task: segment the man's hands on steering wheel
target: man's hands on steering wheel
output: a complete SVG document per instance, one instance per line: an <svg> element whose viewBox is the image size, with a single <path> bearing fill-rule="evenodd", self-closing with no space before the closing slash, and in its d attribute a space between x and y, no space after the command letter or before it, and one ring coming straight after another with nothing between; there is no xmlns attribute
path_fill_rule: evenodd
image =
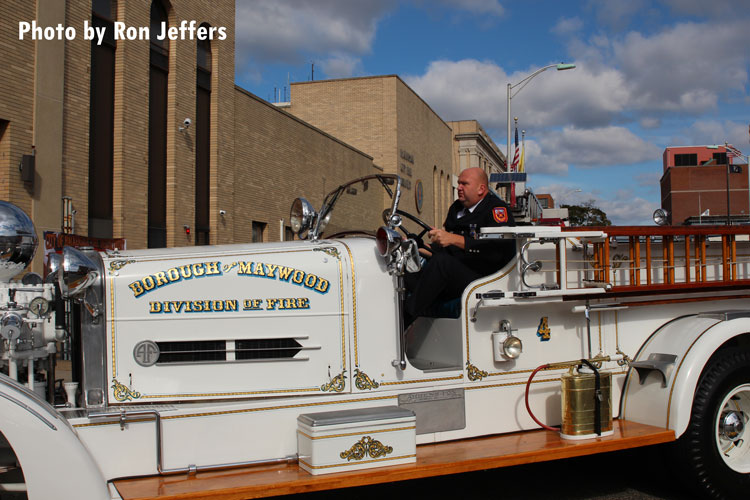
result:
<svg viewBox="0 0 750 500"><path fill-rule="evenodd" d="M433 229L433 227L417 217L407 212L397 209L396 214L402 217L404 217L418 224L422 229L417 235L408 231L400 224L399 229L405 234L407 238L415 240L420 248L430 248L424 241L424 236ZM383 213L383 218L386 223L388 223L390 216L390 211L386 209Z"/></svg>

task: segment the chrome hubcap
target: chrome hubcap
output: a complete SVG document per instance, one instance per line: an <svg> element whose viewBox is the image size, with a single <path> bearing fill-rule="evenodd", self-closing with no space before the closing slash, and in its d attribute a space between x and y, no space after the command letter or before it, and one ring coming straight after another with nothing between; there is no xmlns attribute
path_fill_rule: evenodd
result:
<svg viewBox="0 0 750 500"><path fill-rule="evenodd" d="M724 398L719 407L715 419L715 442L720 455L727 466L739 473L750 473L750 443L744 437L744 431L750 418L750 384L743 384L732 389Z"/></svg>

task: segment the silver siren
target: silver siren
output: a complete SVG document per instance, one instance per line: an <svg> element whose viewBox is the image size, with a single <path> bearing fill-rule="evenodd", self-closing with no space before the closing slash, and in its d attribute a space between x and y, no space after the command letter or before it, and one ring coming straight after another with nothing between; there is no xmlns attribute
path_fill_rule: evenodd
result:
<svg viewBox="0 0 750 500"><path fill-rule="evenodd" d="M25 212L18 207L6 201L0 201L0 283L7 283L15 276L22 272L31 262L37 249L38 239L34 225L32 221Z"/></svg>

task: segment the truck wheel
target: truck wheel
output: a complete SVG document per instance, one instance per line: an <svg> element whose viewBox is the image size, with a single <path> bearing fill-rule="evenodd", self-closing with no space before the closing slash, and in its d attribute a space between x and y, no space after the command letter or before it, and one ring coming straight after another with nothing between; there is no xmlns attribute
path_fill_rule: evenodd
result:
<svg viewBox="0 0 750 500"><path fill-rule="evenodd" d="M675 449L678 464L684 473L681 479L692 478L708 498L721 499L746 498L750 487L750 433L748 429L750 416L750 353L733 349L719 355L702 376L695 394L689 426L677 442Z"/></svg>

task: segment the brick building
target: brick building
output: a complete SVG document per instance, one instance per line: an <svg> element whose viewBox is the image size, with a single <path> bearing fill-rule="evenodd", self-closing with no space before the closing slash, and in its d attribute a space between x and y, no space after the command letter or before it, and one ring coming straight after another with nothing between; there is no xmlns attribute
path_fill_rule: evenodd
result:
<svg viewBox="0 0 750 500"><path fill-rule="evenodd" d="M728 157L725 146L691 146L689 147L672 147L665 149L663 157L663 175L660 181L661 191L661 206L669 213L669 224L676 225L684 224L687 219L693 217L700 218L701 214L708 214L716 220L716 216L727 217L727 206L733 219L746 219L750 215L748 195L748 174L747 165L734 164L732 156Z"/></svg>
<svg viewBox="0 0 750 500"><path fill-rule="evenodd" d="M319 205L326 190L347 179L377 172L370 156L235 86L234 81L234 0L34 0L8 0L0 3L0 49L4 53L0 76L0 199L11 201L30 214L39 231L61 231L64 215L74 219L73 232L83 236L126 239L129 248L277 240L282 239L292 198L300 195ZM136 30L155 25L154 33L162 20L173 28L194 20L196 26L225 28L225 39L189 40L114 39L115 22ZM61 25L76 28L77 34L72 40L32 40L29 35L19 39L19 23L33 21L41 27ZM102 44L83 39L83 23L106 29ZM33 157L34 175L24 182L18 167L24 156ZM37 257L33 269L40 272L42 263ZM71 212L63 213L63 198Z"/></svg>
<svg viewBox="0 0 750 500"><path fill-rule="evenodd" d="M86 237L125 239L129 248L273 241L291 237L287 215L293 198L302 195L318 207L326 193L345 181L378 172L399 173L404 179L401 207L432 224L441 224L454 197L457 174L467 166L480 166L489 171L505 168L503 155L476 121L445 122L396 75L292 84L290 105L276 106L234 85L234 0L6 0L0 4L0 49L4 55L0 78L0 198L20 206L32 217L39 233L65 230ZM78 34L70 39L34 40L28 32L21 40L18 27L35 20L39 27L72 26ZM187 38L156 40L162 22L175 29L191 24L213 34L209 41ZM87 40L83 35L84 23L105 31L102 40ZM368 218L381 211L386 200L372 199ZM361 220L364 213L352 210L339 225ZM132 38L114 37L124 27L136 33ZM43 270L39 254L32 270Z"/></svg>
<svg viewBox="0 0 750 500"><path fill-rule="evenodd" d="M451 127L432 110L429 105L396 75L292 83L291 88L291 101L286 107L291 113L372 156L374 164L388 173L397 173L404 178L404 192L402 196L402 208L417 215L430 224L441 224L454 197L453 190L456 173L453 162L453 140Z"/></svg>

